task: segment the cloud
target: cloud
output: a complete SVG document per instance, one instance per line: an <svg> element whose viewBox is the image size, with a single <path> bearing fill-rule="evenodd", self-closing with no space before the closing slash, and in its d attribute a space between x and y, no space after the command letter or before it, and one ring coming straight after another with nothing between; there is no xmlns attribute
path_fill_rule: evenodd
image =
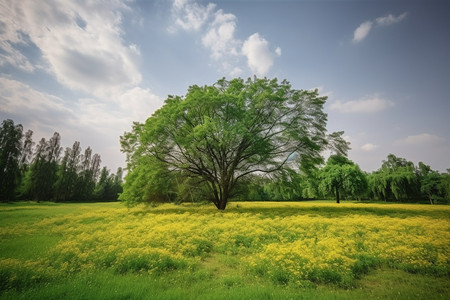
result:
<svg viewBox="0 0 450 300"><path fill-rule="evenodd" d="M215 8L215 4L210 3L206 6L201 5L195 2L187 0L175 0L172 7L173 13L175 17L175 26L171 26L168 31L174 32L177 30L177 26L187 31L196 31L200 29L205 23L211 15Z"/></svg>
<svg viewBox="0 0 450 300"><path fill-rule="evenodd" d="M10 118L23 120L24 119L29 119L32 124L64 123L71 122L76 119L76 115L66 102L60 98L55 96L46 94L33 89L29 86L18 81L2 77L0 77L0 113Z"/></svg>
<svg viewBox="0 0 450 300"><path fill-rule="evenodd" d="M376 96L364 99L352 101L342 102L338 100L330 105L330 110L336 110L342 113L373 113L381 111L395 105L393 101L384 99Z"/></svg>
<svg viewBox="0 0 450 300"><path fill-rule="evenodd" d="M407 12L405 12L400 15L396 17L394 15L390 14L386 16L376 18L376 24L379 26L388 26L397 23L401 21L407 16Z"/></svg>
<svg viewBox="0 0 450 300"><path fill-rule="evenodd" d="M397 141L397 144L403 145L416 146L422 145L427 146L433 146L444 143L445 139L439 136L433 134L425 133L424 133L416 135L408 136L405 138L401 139Z"/></svg>
<svg viewBox="0 0 450 300"><path fill-rule="evenodd" d="M3 29L0 34L3 41L0 45L10 58L8 62L20 68L32 71L34 67L27 59L20 55L18 44L37 47L40 52L42 62L47 72L54 74L58 81L67 87L74 90L81 90L100 97L107 97L111 90L118 90L136 85L141 81L141 74L138 68L140 53L136 46L124 44L122 37L121 20L121 12L128 9L125 3L118 1L105 3L88 1L61 1L57 0L43 1L24 0L19 2L12 0L6 0L7 10L2 10L1 15Z"/></svg>
<svg viewBox="0 0 450 300"><path fill-rule="evenodd" d="M206 33L202 39L202 43L205 47L210 49L212 53L212 57L215 59L219 59L226 55L238 55L237 47L240 45L240 41L235 39L234 35L236 27L236 16L232 14L224 14L222 10L220 10L215 13L214 21L210 25Z"/></svg>
<svg viewBox="0 0 450 300"><path fill-rule="evenodd" d="M252 72L258 76L263 76L267 74L270 68L273 64L274 55L272 53L269 49L269 44L267 40L259 36L259 34L255 33L248 38L244 43L242 47L242 52L247 58L247 63ZM281 53L281 49L277 48L279 53Z"/></svg>
<svg viewBox="0 0 450 300"><path fill-rule="evenodd" d="M126 113L130 120L129 125L133 121L144 122L154 112L163 105L163 100L158 96L151 93L149 89L144 89L139 87L135 87L127 91L118 97L118 102L122 110Z"/></svg>
<svg viewBox="0 0 450 300"><path fill-rule="evenodd" d="M129 131L133 121L144 121L158 108L162 105L162 100L147 89L135 87L126 91L110 101L91 98L84 98L72 100L65 100L51 94L39 91L28 85L12 79L0 77L0 120L9 118L23 125L25 130L32 129L34 133L33 137L35 141L43 137L48 138L57 130L61 135L63 140L63 146L70 146L75 140L80 141L83 147L90 146L102 156L102 160L105 165L113 169L123 165L124 159L117 156L120 152L119 137L125 131Z"/></svg>
<svg viewBox="0 0 450 300"><path fill-rule="evenodd" d="M365 39L368 35L372 29L374 24L378 27L386 27L402 21L406 17L408 13L404 12L398 16L393 16L395 15L390 14L386 16L376 18L373 22L369 20L362 23L355 29L352 41L355 43L358 43Z"/></svg>
<svg viewBox="0 0 450 300"><path fill-rule="evenodd" d="M237 18L234 14L226 13L220 9L216 9L216 5L210 3L206 5L202 5L192 0L173 0L172 9L174 24L168 30L173 33L180 29L193 32L199 32L201 35L201 42L204 47L210 51L212 60L216 63L219 70L233 77L241 74L243 71L241 67L245 58L249 69L255 74L259 76L266 76L273 64L275 56L281 56L281 49L279 46L272 52L268 41L260 36L259 33L255 33L248 37L244 42L236 37L237 23Z"/></svg>
<svg viewBox="0 0 450 300"><path fill-rule="evenodd" d="M277 47L275 50L275 52L277 56L281 56L282 52L280 47Z"/></svg>
<svg viewBox="0 0 450 300"><path fill-rule="evenodd" d="M366 38L366 37L369 33L372 27L372 23L373 24L371 21L367 21L363 23L359 26L359 27L355 29L353 38L353 42L357 43L361 41Z"/></svg>
<svg viewBox="0 0 450 300"><path fill-rule="evenodd" d="M367 143L361 146L362 151L363 150L369 152L374 150L380 147L377 145L376 145L369 143Z"/></svg>

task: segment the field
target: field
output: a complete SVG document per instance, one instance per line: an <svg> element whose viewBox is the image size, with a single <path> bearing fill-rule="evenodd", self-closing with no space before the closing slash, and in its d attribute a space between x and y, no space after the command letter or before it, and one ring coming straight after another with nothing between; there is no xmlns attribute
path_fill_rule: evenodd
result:
<svg viewBox="0 0 450 300"><path fill-rule="evenodd" d="M0 298L5 299L359 299L363 298L412 299L450 299L450 206L352 203L340 204L321 202L279 203L260 203L242 202L230 204L225 212L218 211L211 205L184 204L180 205L165 204L156 207L142 206L129 209L118 203L97 203L91 204L17 203L0 205Z"/></svg>

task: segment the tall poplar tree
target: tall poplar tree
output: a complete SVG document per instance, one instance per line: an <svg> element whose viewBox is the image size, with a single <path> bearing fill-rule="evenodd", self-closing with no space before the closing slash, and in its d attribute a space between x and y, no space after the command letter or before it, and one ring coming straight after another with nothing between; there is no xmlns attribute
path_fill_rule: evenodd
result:
<svg viewBox="0 0 450 300"><path fill-rule="evenodd" d="M19 180L20 172L19 168L21 151L22 146L21 141L23 133L22 125L15 125L13 120L8 119L3 121L0 130L0 201L9 201L14 200L16 187Z"/></svg>

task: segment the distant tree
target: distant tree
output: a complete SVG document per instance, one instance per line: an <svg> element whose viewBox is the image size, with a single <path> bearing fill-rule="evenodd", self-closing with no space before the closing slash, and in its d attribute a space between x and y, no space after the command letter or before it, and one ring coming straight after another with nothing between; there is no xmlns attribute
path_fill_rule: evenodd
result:
<svg viewBox="0 0 450 300"><path fill-rule="evenodd" d="M420 183L418 179L417 171L413 163L403 158L399 158L392 154L388 154L387 160L384 160L381 168L369 176L369 183L370 189L374 196L386 200L393 199L399 201L410 199L410 200L420 198Z"/></svg>
<svg viewBox="0 0 450 300"><path fill-rule="evenodd" d="M430 202L430 204L433 204L433 198L439 194L441 190L441 183L442 179L440 174L438 172L432 171L434 172L430 172L422 178L421 183L421 192L427 196Z"/></svg>
<svg viewBox="0 0 450 300"><path fill-rule="evenodd" d="M358 166L344 156L336 155L332 155L328 160L326 166L319 171L318 179L319 181L319 191L326 195L330 193L334 195L337 203L340 203L341 195L347 195L360 199L367 189L367 179L365 175Z"/></svg>
<svg viewBox="0 0 450 300"><path fill-rule="evenodd" d="M424 162L419 162L418 165L417 172L420 183L420 191L430 200L430 204L434 204L434 198L440 196L444 196L442 185L442 177L440 173L436 171L432 170L430 166L423 163Z"/></svg>
<svg viewBox="0 0 450 300"><path fill-rule="evenodd" d="M92 155L92 149L89 147L85 149L84 155L81 156L80 165L80 171L76 188L75 199L83 201L92 200L96 183L100 170L100 166L101 160L100 155L96 154Z"/></svg>
<svg viewBox="0 0 450 300"><path fill-rule="evenodd" d="M58 132L55 132L53 136L47 141L43 137L40 141L36 148L33 161L26 173L23 181L21 190L24 197L33 198L38 201L49 201L54 199L55 194L54 189L57 178L59 160L62 148L61 149L60 142L61 138Z"/></svg>
<svg viewBox="0 0 450 300"><path fill-rule="evenodd" d="M23 140L21 154L19 162L19 167L21 171L22 176L31 163L33 156L33 147L35 143L33 142L32 138L33 132L32 130L28 130L25 134Z"/></svg>
<svg viewBox="0 0 450 300"><path fill-rule="evenodd" d="M264 185L264 190L265 192L271 200L292 201L298 200L302 198L302 186L301 182L303 178L300 174L291 169L287 169L280 172L275 173L274 176L271 176L270 181Z"/></svg>
<svg viewBox="0 0 450 300"><path fill-rule="evenodd" d="M375 171L368 175L368 180L369 190L374 198L379 199L386 201L393 197L391 190L391 175L385 170L382 169Z"/></svg>
<svg viewBox="0 0 450 300"><path fill-rule="evenodd" d="M21 141L23 133L22 125L15 125L13 121L9 119L3 121L0 130L0 201L9 201L14 200L16 187L19 180L20 172Z"/></svg>
<svg viewBox="0 0 450 300"><path fill-rule="evenodd" d="M99 201L116 201L119 195L122 191L122 182L123 170L119 167L116 174L109 174L109 170L105 167L103 167L100 173L100 176L94 192L95 199Z"/></svg>
<svg viewBox="0 0 450 300"><path fill-rule="evenodd" d="M442 194L443 198L447 199L445 200L450 200L450 168L449 170L448 168L446 173L442 173L441 176L440 190Z"/></svg>
<svg viewBox="0 0 450 300"><path fill-rule="evenodd" d="M225 209L229 199L233 194L238 182L248 175L255 173L270 173L282 170L291 165L299 165L303 170L316 166L322 162L321 152L330 145L339 152L346 152L349 146L342 138L342 132L330 135L326 135L326 126L327 116L322 109L327 97L319 97L318 91L294 90L286 80L280 83L276 80L260 79L252 80L235 79L230 81L223 79L210 86L191 86L185 97L169 97L162 108L156 112L141 126L134 124L135 131L124 135L121 139L122 149L133 162L132 165L138 165L138 156L145 155L158 160L169 171L188 175L204 182L209 190L209 199L221 210ZM140 191L128 191L132 186L125 182L122 199L128 194L139 195ZM137 183L139 175L132 173L142 171L134 166L129 175Z"/></svg>
<svg viewBox="0 0 450 300"><path fill-rule="evenodd" d="M95 198L96 199L100 201L105 201L105 200L109 196L106 196L110 193L111 185L109 175L109 171L107 167L103 167L100 173L100 176L94 192Z"/></svg>
<svg viewBox="0 0 450 300"><path fill-rule="evenodd" d="M76 141L71 148L66 148L63 159L61 161L58 172L58 177L57 181L55 185L56 195L56 201L69 201L74 200L75 189L78 179L78 171L80 160L81 151L80 142Z"/></svg>

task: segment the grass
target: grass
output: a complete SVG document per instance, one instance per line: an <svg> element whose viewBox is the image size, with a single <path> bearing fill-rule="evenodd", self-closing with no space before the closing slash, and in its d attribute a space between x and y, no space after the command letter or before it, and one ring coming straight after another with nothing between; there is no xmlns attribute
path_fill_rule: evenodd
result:
<svg viewBox="0 0 450 300"><path fill-rule="evenodd" d="M0 204L0 299L266 299L359 299L363 298L412 299L448 299L450 295L450 206L352 203L337 204L321 201L293 203L257 203L247 202L231 203L225 212L218 211L211 205L192 204L126 208L119 203L101 203L83 204L27 203Z"/></svg>

